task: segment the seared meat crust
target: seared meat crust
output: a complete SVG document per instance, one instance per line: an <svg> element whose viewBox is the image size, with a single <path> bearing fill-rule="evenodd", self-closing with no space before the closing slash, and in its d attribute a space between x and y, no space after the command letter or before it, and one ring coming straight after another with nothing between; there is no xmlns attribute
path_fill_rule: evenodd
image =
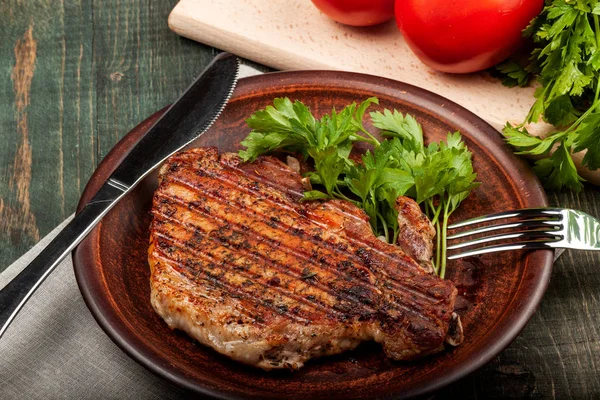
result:
<svg viewBox="0 0 600 400"><path fill-rule="evenodd" d="M374 340L382 344L387 356L397 360L411 359L438 351L442 348L448 332L457 290L452 284L424 271L419 264L397 247L378 240L371 232L366 214L352 204L339 200L300 202L303 190L301 176L274 157L261 157L253 163L243 164L235 154L219 154L215 148L198 148L176 154L160 169L160 184L153 201L149 259L151 270L151 302L157 313L174 329L181 329L200 342L236 360L265 369L282 368L300 368L309 358L338 353L355 347L362 341Z"/></svg>
<svg viewBox="0 0 600 400"><path fill-rule="evenodd" d="M435 229L425 214L423 214L419 206L414 200L403 196L399 196L396 201L396 209L398 212L398 219L399 231L397 243L405 253L418 262L427 272L434 272L432 261L433 251L433 239L435 235Z"/></svg>

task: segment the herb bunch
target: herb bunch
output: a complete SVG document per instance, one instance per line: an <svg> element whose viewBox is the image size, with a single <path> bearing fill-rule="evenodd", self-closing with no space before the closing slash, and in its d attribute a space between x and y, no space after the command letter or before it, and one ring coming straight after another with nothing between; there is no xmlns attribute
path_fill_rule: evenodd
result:
<svg viewBox="0 0 600 400"><path fill-rule="evenodd" d="M536 46L529 63L524 70L510 62L501 65L499 70L506 74L504 82L508 84L527 84L526 72L537 77L542 86L535 92L536 100L523 123L517 126L507 124L504 131L507 141L518 150L517 154L527 154L541 157L535 164L534 168L543 181L546 187L554 189L569 188L575 191L581 190L583 179L579 176L571 155L572 152L587 151L581 163L591 171L600 168L600 56L600 3L596 0L549 0L539 16L535 18L524 32L525 36L532 38ZM557 127L557 131L544 138L533 136L525 129L525 124L538 122L540 118Z"/></svg>
<svg viewBox="0 0 600 400"><path fill-rule="evenodd" d="M404 195L414 198L424 209L436 228L437 236L436 258L434 262L437 273L443 278L445 274L446 260L446 233L449 216L478 184L472 165L472 156L458 132L448 134L446 141L424 145L422 127L412 116L403 114L396 110L369 113L372 125L377 128L383 140L378 139L364 127L364 117L369 105L378 103L378 98L370 98L359 104L354 103L339 111L334 110L320 119L315 118L307 107L299 101L292 102L287 97L273 100L273 105L256 112L245 121L252 130L241 143L246 149L238 152L243 161L252 161L260 155L276 150L281 150L300 154L314 163L314 171L307 174L314 189L304 193L304 200L329 199L334 198L346 200L363 209L368 215L372 229L376 236L382 236L390 243L396 243L399 229L395 204L397 198ZM355 142L366 142L373 148L362 155L360 162L350 155Z"/></svg>

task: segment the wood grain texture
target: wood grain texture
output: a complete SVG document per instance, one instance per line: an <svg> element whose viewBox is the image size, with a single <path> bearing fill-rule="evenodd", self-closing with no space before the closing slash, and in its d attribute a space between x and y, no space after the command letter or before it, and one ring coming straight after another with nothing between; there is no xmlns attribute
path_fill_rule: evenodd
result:
<svg viewBox="0 0 600 400"><path fill-rule="evenodd" d="M21 211L19 215L12 213L3 215L11 227L20 226L35 240L39 240L39 232L36 225L35 218L31 211L30 193L32 154L29 138L28 119L28 109L30 102L30 90L35 67L37 46L32 34L33 26L30 25L21 39L17 40L14 50L15 62L11 75L16 108L15 117L17 128L17 148L14 160L9 188L15 193L16 204ZM22 217L15 220L14 217ZM11 210L7 207L6 211Z"/></svg>
<svg viewBox="0 0 600 400"><path fill-rule="evenodd" d="M94 30L94 48L93 52L97 105L98 155L101 159L117 141L139 122L152 113L173 101L215 54L214 50L180 39L169 33L166 19L175 2L99 0L94 2L94 19L100 28Z"/></svg>
<svg viewBox="0 0 600 400"><path fill-rule="evenodd" d="M3 39L0 46L0 127L0 271L31 247L42 237L74 211L77 200L93 170L116 141L147 116L175 99L217 51L178 37L167 28L167 17L176 2L86 0L58 2L47 0L27 2L9 0L0 3L0 13L3 19L0 30Z"/></svg>
<svg viewBox="0 0 600 400"><path fill-rule="evenodd" d="M166 20L176 1L108 0L59 1L41 0L5 0L0 2L0 35L0 189L0 271L17 258L73 211L83 187L97 164L117 140L144 118L173 100L215 53L214 49L180 38L168 29ZM600 254L568 251L556 263L552 280L539 310L516 341L497 358L481 370L437 394L433 398L476 399L480 398L591 399L600 398L600 273ZM549 194L552 205L577 208L600 217L600 190L588 185L582 194ZM23 148L28 146L31 153L30 181L28 185L29 218L21 205L13 168ZM29 67L32 75L25 103L18 110L13 73L19 59L20 65L31 64L33 43L35 43L35 63ZM23 141L21 121L26 121L28 141ZM311 23L333 24L318 15ZM299 19L295 24L308 23ZM31 225L23 224L30 218Z"/></svg>

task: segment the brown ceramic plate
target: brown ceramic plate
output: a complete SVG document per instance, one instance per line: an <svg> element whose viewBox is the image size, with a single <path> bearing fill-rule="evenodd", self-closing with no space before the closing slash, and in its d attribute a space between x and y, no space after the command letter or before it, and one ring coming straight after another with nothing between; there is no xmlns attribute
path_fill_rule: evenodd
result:
<svg viewBox="0 0 600 400"><path fill-rule="evenodd" d="M223 398L344 398L407 397L432 391L460 378L480 367L494 357L517 336L535 310L546 288L551 273L552 255L551 251L521 252L488 255L449 263L449 278L460 288L457 309L464 324L465 340L459 347L413 362L395 362L387 359L378 344L368 343L351 352L311 361L302 370L265 372L233 361L195 342L182 333L171 331L152 309L149 299L149 271L147 260L151 198L157 184L154 175L147 178L112 210L74 252L75 276L85 301L99 324L120 347L142 365L168 380L198 393ZM444 98L409 85L376 77L349 73L312 71L268 74L241 80L232 99L215 125L198 140L195 145L215 145L222 151L237 151L240 140L249 132L243 121L254 111L267 105L276 97L286 96L304 101L317 115L372 96L380 98L380 108L395 108L413 115L422 123L427 140L440 140L449 131L460 130L473 153L475 168L482 184L455 213L452 219L457 220L502 210L547 205L544 193L528 166L512 154L495 130L475 115ZM121 140L99 166L85 190L79 207L88 201L124 156L159 116L159 112L142 123Z"/></svg>

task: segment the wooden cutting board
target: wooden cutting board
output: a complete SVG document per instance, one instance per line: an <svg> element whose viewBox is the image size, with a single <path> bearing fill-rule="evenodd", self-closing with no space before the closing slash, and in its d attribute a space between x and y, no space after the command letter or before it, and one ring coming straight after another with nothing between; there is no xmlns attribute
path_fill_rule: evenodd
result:
<svg viewBox="0 0 600 400"><path fill-rule="evenodd" d="M509 121L516 124L524 120L534 100L534 88L507 88L486 73L455 75L438 72L421 63L409 49L393 21L378 26L366 28L349 27L330 20L314 7L310 0L242 0L233 2L229 0L181 0L169 15L169 25L172 30L183 36L238 55L261 64L282 70L322 69L351 71L371 74L406 82L439 94L463 106L482 118L499 130ZM543 135L553 128L549 124L542 123L528 128L535 135ZM600 172L591 173L586 170L579 170L583 177L600 185ZM580 165L582 154L574 156L576 163Z"/></svg>
<svg viewBox="0 0 600 400"><path fill-rule="evenodd" d="M274 68L283 70L302 69L328 69L361 72L399 80L427 89L455 101L486 120L497 129L501 129L507 121L520 122L524 119L533 101L533 88L506 88L498 80L491 78L486 74L462 75L449 75L432 70L420 62L413 54L404 41L394 21L376 27L362 28L345 26L330 20L314 7L310 0L246 0L242 1L220 0L181 0L169 16L169 25L173 31L181 35Z"/></svg>

